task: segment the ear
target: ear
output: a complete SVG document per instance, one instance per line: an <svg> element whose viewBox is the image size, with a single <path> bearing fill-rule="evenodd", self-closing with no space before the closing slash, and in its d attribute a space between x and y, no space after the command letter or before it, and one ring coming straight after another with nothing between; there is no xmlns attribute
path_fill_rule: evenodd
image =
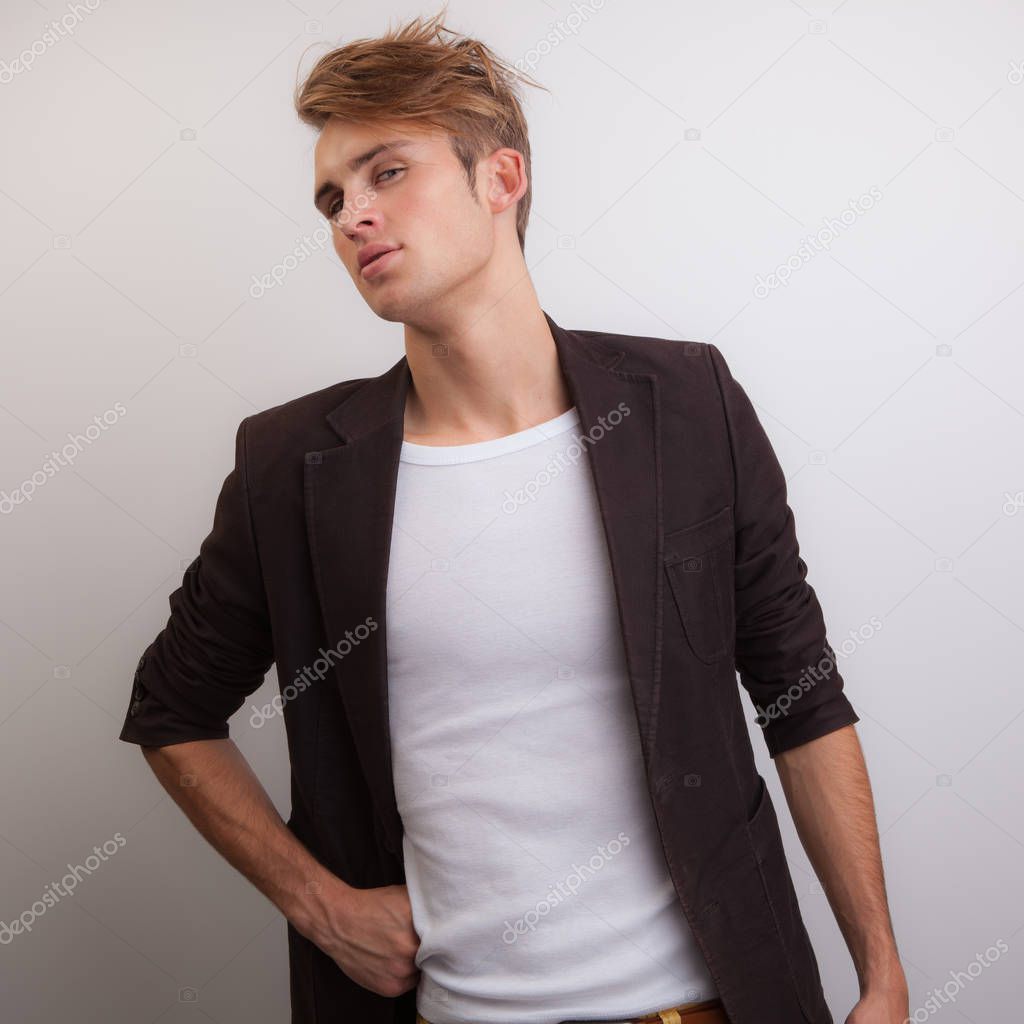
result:
<svg viewBox="0 0 1024 1024"><path fill-rule="evenodd" d="M500 212L515 204L524 195L528 185L528 180L522 155L518 150L507 147L495 150L487 159L485 165L487 192L487 199L493 212Z"/></svg>

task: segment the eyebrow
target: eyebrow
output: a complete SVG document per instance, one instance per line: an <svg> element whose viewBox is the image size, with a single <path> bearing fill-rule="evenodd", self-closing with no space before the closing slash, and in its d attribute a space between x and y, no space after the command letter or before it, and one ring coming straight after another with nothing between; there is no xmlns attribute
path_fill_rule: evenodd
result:
<svg viewBox="0 0 1024 1024"><path fill-rule="evenodd" d="M405 148L413 145L412 140L395 139L381 143L348 161L348 168L353 172L357 171L363 166L374 158L382 153ZM319 211L321 202L328 194L336 191L341 192L341 187L331 180L327 180L315 191L314 205Z"/></svg>

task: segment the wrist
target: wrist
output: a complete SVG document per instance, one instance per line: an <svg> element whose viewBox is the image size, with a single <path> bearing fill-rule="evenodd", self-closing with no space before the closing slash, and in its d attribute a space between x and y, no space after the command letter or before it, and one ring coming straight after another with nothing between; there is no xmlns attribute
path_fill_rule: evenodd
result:
<svg viewBox="0 0 1024 1024"><path fill-rule="evenodd" d="M907 983L904 971L895 947L872 958L863 971L859 972L859 983L862 994L872 991L891 990L907 990Z"/></svg>
<svg viewBox="0 0 1024 1024"><path fill-rule="evenodd" d="M352 896L355 890L321 865L317 864L308 877L300 878L289 908L284 914L299 932L322 948L326 946L330 936L336 936L344 927L344 920L352 903Z"/></svg>

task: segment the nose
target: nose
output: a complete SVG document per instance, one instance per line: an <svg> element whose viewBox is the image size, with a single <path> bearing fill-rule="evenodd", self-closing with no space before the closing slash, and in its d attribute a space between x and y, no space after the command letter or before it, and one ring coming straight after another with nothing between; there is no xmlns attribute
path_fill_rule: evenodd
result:
<svg viewBox="0 0 1024 1024"><path fill-rule="evenodd" d="M357 216L349 220L349 222L343 225L341 229L346 236L350 241L355 242L364 234L369 230L373 230L378 224L376 218L363 212Z"/></svg>
<svg viewBox="0 0 1024 1024"><path fill-rule="evenodd" d="M339 225L340 229L350 241L354 242L368 231L379 231L381 227L381 220L379 212L373 205L367 205L367 201L362 196L359 203L347 203L338 218L342 221Z"/></svg>

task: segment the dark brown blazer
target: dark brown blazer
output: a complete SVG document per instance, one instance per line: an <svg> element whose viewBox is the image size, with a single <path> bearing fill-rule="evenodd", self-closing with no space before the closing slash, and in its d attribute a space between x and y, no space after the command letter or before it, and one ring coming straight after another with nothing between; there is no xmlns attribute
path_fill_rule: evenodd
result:
<svg viewBox="0 0 1024 1024"><path fill-rule="evenodd" d="M784 854L774 805L755 764L736 674L756 710L770 757L860 720L844 693L816 594L806 579L782 470L751 403L714 344L562 329L545 312L584 437L607 541L629 677L652 804L670 877L732 1024L833 1024ZM381 376L342 382L243 419L237 431L235 463L219 494L212 530L170 600L171 618L140 657L120 740L153 746L228 736L228 723L275 662L281 687L296 684L282 706L292 768L290 829L328 869L358 889L405 883L401 824L393 784L386 681L386 581L409 369L405 356ZM414 1024L416 990L388 999L355 984L327 955L288 924L292 1024ZM321 662L320 678L309 670L332 646L346 653Z"/></svg>

